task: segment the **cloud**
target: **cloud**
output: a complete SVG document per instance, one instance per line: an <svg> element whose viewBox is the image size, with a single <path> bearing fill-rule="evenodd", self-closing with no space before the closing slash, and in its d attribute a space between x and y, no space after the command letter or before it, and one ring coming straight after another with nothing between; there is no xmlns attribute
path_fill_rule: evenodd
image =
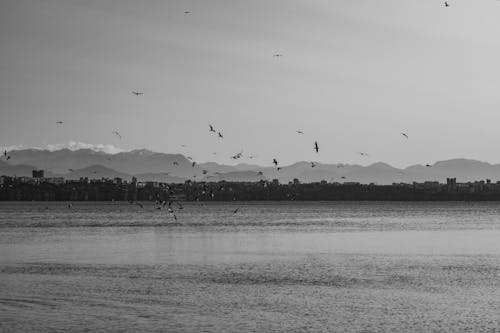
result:
<svg viewBox="0 0 500 333"><path fill-rule="evenodd" d="M15 145L6 147L2 147L2 150L6 150L9 151L13 150L32 149L55 151L63 149L68 149L73 151L81 149L89 149L98 152L102 152L110 154L115 154L126 150L117 147L111 144L95 144L73 141L69 141L68 143L48 144L44 147L26 147L23 145Z"/></svg>

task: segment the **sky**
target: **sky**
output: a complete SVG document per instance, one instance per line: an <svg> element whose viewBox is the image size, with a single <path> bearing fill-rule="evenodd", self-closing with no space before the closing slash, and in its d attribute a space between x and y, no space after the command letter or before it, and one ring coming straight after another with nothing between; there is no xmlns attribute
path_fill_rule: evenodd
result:
<svg viewBox="0 0 500 333"><path fill-rule="evenodd" d="M400 167L460 157L500 163L500 0L449 0L449 7L439 0L251 0L145 1L111 0L0 0L0 146L37 147L99 147L116 151L144 148L164 153L182 153L198 160L234 164L230 156L240 152L258 157L237 161L270 165L273 157L283 164L311 160L327 163L355 163L365 165L381 161ZM209 123L224 134L223 140L208 131ZM319 143L320 153L314 153L314 141ZM143 96L134 96L131 91L145 92Z"/></svg>

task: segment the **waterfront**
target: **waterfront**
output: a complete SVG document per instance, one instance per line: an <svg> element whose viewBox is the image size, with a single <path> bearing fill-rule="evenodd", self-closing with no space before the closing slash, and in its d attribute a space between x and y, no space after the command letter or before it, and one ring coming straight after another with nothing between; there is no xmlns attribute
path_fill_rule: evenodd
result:
<svg viewBox="0 0 500 333"><path fill-rule="evenodd" d="M0 322L4 331L82 331L89 330L197 332L257 332L262 331L295 332L475 331L492 331L500 329L500 321L497 315L500 309L500 203L403 203L399 202L235 203L185 204L176 221L164 210L156 210L153 204L145 204L144 208L124 203L75 203L71 209L64 203L0 203Z"/></svg>

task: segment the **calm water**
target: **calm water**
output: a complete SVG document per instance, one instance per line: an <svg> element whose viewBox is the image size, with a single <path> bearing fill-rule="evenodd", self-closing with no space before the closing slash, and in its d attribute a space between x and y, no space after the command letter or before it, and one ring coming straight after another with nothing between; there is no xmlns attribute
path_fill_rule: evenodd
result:
<svg viewBox="0 0 500 333"><path fill-rule="evenodd" d="M166 210L157 210L150 204L141 207L124 203L75 203L71 209L64 203L0 203L0 331L28 332L83 331L234 332L500 332L500 203L350 203L254 203L186 204L174 220Z"/></svg>

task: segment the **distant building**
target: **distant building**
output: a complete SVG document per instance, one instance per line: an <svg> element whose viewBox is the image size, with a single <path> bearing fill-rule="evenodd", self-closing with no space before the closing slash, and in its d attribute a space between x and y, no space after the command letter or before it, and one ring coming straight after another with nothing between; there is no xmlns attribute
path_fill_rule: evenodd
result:
<svg viewBox="0 0 500 333"><path fill-rule="evenodd" d="M44 170L32 170L32 178L44 178Z"/></svg>

